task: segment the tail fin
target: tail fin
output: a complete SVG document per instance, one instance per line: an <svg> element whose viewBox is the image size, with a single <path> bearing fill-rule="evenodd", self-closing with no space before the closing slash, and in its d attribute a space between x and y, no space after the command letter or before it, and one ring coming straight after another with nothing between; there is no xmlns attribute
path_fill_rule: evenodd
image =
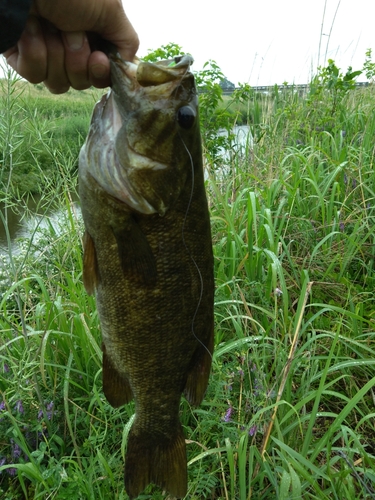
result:
<svg viewBox="0 0 375 500"><path fill-rule="evenodd" d="M168 439L164 436L159 436L144 432L138 434L134 424L129 434L127 447L125 467L125 487L130 499L136 498L145 488L149 483L153 483L161 488L166 490L172 495L178 498L185 497L187 492L187 473L186 450L185 440L180 422L174 433L172 428Z"/></svg>

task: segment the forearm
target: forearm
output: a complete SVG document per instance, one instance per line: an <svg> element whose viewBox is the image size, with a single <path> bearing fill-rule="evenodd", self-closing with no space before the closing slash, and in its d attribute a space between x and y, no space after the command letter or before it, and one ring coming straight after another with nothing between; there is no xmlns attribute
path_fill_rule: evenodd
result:
<svg viewBox="0 0 375 500"><path fill-rule="evenodd" d="M31 4L31 0L0 0L0 53L2 53L17 43L25 26Z"/></svg>

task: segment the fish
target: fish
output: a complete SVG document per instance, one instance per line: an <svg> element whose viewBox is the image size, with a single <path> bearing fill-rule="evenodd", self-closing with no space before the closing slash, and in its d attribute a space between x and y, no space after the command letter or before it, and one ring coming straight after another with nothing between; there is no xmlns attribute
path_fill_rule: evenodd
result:
<svg viewBox="0 0 375 500"><path fill-rule="evenodd" d="M135 400L135 416L128 437L125 459L124 484L130 499L137 498L151 482L179 499L187 495L187 465L185 436L178 416L182 394L194 407L201 403L208 385L214 345L214 266L209 212L204 182L197 90L193 74L190 69L193 60L190 54L154 63L136 59L129 63L110 53L112 86L95 106L88 134L79 156L79 191L84 224L83 281L87 293L95 295L102 336L102 362L103 390L106 398L113 407L119 407Z"/></svg>

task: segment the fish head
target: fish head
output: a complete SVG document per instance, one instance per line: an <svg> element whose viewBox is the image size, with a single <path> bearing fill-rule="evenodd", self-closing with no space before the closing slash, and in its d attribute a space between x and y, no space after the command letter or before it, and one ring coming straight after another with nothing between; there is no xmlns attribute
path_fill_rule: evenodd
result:
<svg viewBox="0 0 375 500"><path fill-rule="evenodd" d="M197 93L193 75L190 70L193 59L188 55L169 60L152 63L136 59L132 62L123 61L119 55L110 54L112 86L111 91L98 103L94 112L88 138L81 154L80 161L101 186L109 193L142 213L158 213L162 215L172 206L179 196L194 168L193 158L201 162L201 145L199 123Z"/></svg>

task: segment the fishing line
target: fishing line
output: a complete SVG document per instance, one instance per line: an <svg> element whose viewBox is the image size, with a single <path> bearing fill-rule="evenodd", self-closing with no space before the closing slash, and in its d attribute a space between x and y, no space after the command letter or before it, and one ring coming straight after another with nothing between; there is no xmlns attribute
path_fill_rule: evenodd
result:
<svg viewBox="0 0 375 500"><path fill-rule="evenodd" d="M185 236L185 229L187 218L191 205L193 197L195 180L194 163L190 152L179 132L177 132L188 154L190 160L191 166L192 183L190 195L187 207L186 209L182 226L182 238L183 244L186 250L198 273L200 282L200 294L197 306L192 319L191 328L192 333L195 338L205 349L208 353L212 360L212 354L204 343L199 339L195 333L194 328L194 323L200 306L202 301L203 295L204 286L203 279L201 272L197 263L191 253L186 243Z"/></svg>

